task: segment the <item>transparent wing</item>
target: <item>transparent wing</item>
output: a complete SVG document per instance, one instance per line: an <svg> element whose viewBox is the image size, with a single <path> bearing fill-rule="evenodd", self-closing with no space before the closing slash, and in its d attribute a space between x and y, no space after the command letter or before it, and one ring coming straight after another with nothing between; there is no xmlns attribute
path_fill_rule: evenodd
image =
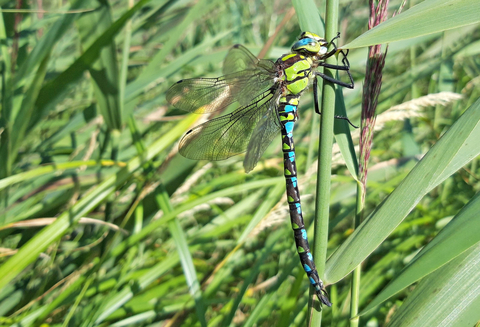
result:
<svg viewBox="0 0 480 327"><path fill-rule="evenodd" d="M274 62L266 60L260 60L253 55L243 46L237 45L230 50L224 62L224 71L227 75L217 78L203 78L182 80L173 85L167 92L166 97L167 101L177 108L185 111L199 113L207 113L223 109L235 101L239 102L243 106L247 105L253 98L269 89L274 85L276 76Z"/></svg>
<svg viewBox="0 0 480 327"><path fill-rule="evenodd" d="M211 120L189 131L181 140L179 146L179 152L184 156L191 159L222 160L246 151L253 133L256 129L258 122L263 121L265 116L270 116L269 112L274 110L278 100L277 91L273 88L253 99L249 105L241 107L231 113ZM278 124L278 121L272 121L271 124Z"/></svg>
<svg viewBox="0 0 480 327"><path fill-rule="evenodd" d="M247 173L253 170L268 146L269 146L275 136L278 136L281 128L281 126L278 120L278 116L276 108L278 105L278 95L277 93L272 110L267 111L260 120L255 129L247 147L246 155L244 161L244 168Z"/></svg>
<svg viewBox="0 0 480 327"><path fill-rule="evenodd" d="M228 75L237 72L245 70L255 69L256 67L260 67L268 71L274 71L274 63L269 60L261 60L251 53L248 49L241 45L237 44L232 47L229 51L224 61L223 72L224 75Z"/></svg>

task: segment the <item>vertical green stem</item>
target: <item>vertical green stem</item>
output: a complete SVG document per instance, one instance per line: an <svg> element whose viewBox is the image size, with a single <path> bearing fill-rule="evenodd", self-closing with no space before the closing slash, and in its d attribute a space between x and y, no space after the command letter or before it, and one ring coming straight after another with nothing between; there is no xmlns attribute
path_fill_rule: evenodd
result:
<svg viewBox="0 0 480 327"><path fill-rule="evenodd" d="M132 28L132 19L129 19L125 26L125 37L122 52L122 58L120 67L119 90L119 98L120 110L123 116L125 113L124 107L125 101L125 90L127 82L128 68L128 64L130 51ZM134 0L128 0L128 11L134 6Z"/></svg>
<svg viewBox="0 0 480 327"><path fill-rule="evenodd" d="M333 125L334 120L335 89L332 83L324 81L322 91L321 114L320 124L318 169L317 178L315 216L315 233L313 250L316 266L320 277L322 278L324 273L327 250L330 194L331 173L332 150L334 135ZM338 0L328 0L326 3L325 34L326 40L330 40L336 35L338 27ZM321 326L322 312L309 303L310 307L309 316L310 314L309 326ZM337 58L333 56L327 59L327 63L333 64L337 64ZM325 68L324 73L330 76L334 77L334 71ZM313 298L312 289L310 298Z"/></svg>
<svg viewBox="0 0 480 327"><path fill-rule="evenodd" d="M355 327L359 326L359 319L358 315L360 286L361 274L361 265L359 265L352 271L351 290L350 317L350 327ZM365 190L363 184L359 181L357 184L356 214L355 217L355 229L359 226L362 219L363 212L365 201Z"/></svg>

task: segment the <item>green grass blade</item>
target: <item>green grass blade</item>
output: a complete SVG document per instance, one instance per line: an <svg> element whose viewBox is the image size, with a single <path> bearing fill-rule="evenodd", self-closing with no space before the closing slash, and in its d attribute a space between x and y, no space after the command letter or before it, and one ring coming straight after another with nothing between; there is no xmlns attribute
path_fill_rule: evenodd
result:
<svg viewBox="0 0 480 327"><path fill-rule="evenodd" d="M87 161L72 161L63 163L53 164L49 164L21 173L2 179L0 179L0 190L17 183L29 181L30 180L46 174L55 173L61 172L65 170L74 169L84 166L89 167L108 167L116 165L123 168L126 164L122 162L117 162L110 160L89 160Z"/></svg>
<svg viewBox="0 0 480 327"><path fill-rule="evenodd" d="M359 314L362 315L387 299L405 288L409 285L429 274L465 251L480 241L480 220L477 218L480 211L480 193L478 193L425 248L423 248L402 272Z"/></svg>
<svg viewBox="0 0 480 327"><path fill-rule="evenodd" d="M463 26L480 22L480 1L476 0L426 0L394 17L382 23L376 27L364 33L351 42L343 46L344 49L349 49L389 43L439 32Z"/></svg>
<svg viewBox="0 0 480 327"><path fill-rule="evenodd" d="M129 20L126 24L125 31L125 35L122 49L122 53L120 66L119 87L120 110L121 114L125 114L124 110L125 106L124 100L125 98L125 91L127 83L128 77L128 73L130 54L130 50L132 34L132 20ZM133 2L129 2L129 10L133 6Z"/></svg>
<svg viewBox="0 0 480 327"><path fill-rule="evenodd" d="M395 314L387 327L411 327L438 326L447 327L474 326L480 319L480 294L478 290L480 286L480 243L479 243L421 281L415 290Z"/></svg>
<svg viewBox="0 0 480 327"><path fill-rule="evenodd" d="M315 33L318 35L323 36L325 33L325 29L324 24L318 10L314 0L292 0L292 3L295 9L296 14L298 18L299 24L302 31L303 32L307 31Z"/></svg>
<svg viewBox="0 0 480 327"><path fill-rule="evenodd" d="M65 93L69 85L82 77L84 72L99 58L102 49L111 42L111 41L135 13L151 0L140 0L136 5L126 12L118 19L75 61L69 68L64 71L52 81L45 85L42 89L37 100L35 114L31 120L30 127L36 126L43 116L47 114L50 109L51 111Z"/></svg>
<svg viewBox="0 0 480 327"><path fill-rule="evenodd" d="M168 223L169 229L177 249L188 286L189 291L195 299L195 309L197 313L197 318L199 319L201 326L207 326L205 318L205 304L202 298L202 293L196 271L193 262L192 256L188 248L188 244L183 230L177 218Z"/></svg>
<svg viewBox="0 0 480 327"><path fill-rule="evenodd" d="M174 267L179 264L179 258L177 254L173 254L163 261L148 269L135 279L135 283L142 291L155 282L159 278ZM101 323L115 311L131 299L132 299L138 290L133 289L129 287L125 287L117 292L105 303L99 316L95 321L95 325Z"/></svg>
<svg viewBox="0 0 480 327"><path fill-rule="evenodd" d="M180 24L174 28L170 29L165 36L168 36L168 41L163 46L161 50L152 58L147 66L134 82L130 83L127 87L126 92L126 99L128 100L133 96L138 94L144 90L149 85L160 78L158 67L159 67L163 64L167 56L171 54L172 51L178 43L181 37L189 25L219 3L219 0L212 1L210 0L200 0L195 5L190 8L188 13Z"/></svg>
<svg viewBox="0 0 480 327"><path fill-rule="evenodd" d="M335 119L334 125L334 129L335 139L339 147L346 164L348 170L354 179L358 181L358 163L352 138L349 126L347 121L339 119ZM335 114L339 116L346 117L346 112L342 89L341 87L336 87L335 107L336 111Z"/></svg>
<svg viewBox="0 0 480 327"><path fill-rule="evenodd" d="M89 212L105 200L116 188L120 186L146 161L150 160L160 152L177 140L186 128L191 124L195 117L191 115L179 123L166 134L151 145L142 157L137 156L131 159L125 168L120 170L117 174L108 178L80 200L71 208L60 215L53 224L43 229L19 249L17 253L3 264L0 268L0 289L2 288L20 273L22 270L36 259L40 253L66 233L69 228L85 214Z"/></svg>
<svg viewBox="0 0 480 327"><path fill-rule="evenodd" d="M46 55L40 65L24 97L18 114L15 119L10 135L9 135L11 143L11 154L9 165L13 165L14 162L18 153L18 150L26 134L29 120L34 112L34 105L40 90L46 74L50 56Z"/></svg>
<svg viewBox="0 0 480 327"><path fill-rule="evenodd" d="M343 278L374 251L392 232L423 197L427 193L445 179L480 154L480 149L476 143L480 136L480 99L470 107L440 139L394 191L359 227L338 249L328 260L325 276L328 283L335 283Z"/></svg>
<svg viewBox="0 0 480 327"><path fill-rule="evenodd" d="M10 80L11 64L11 58L9 53L9 49L5 42L6 42L7 38L7 33L4 18L2 13L0 16L0 40L2 41L0 45L0 48L2 60L4 64L3 73L5 76L5 80ZM0 9L1 11L1 6Z"/></svg>
<svg viewBox="0 0 480 327"><path fill-rule="evenodd" d="M276 231L268 238L264 247L261 251L261 253L257 260L255 266L250 269L248 274L244 280L243 284L234 301L228 314L225 319L222 323L222 326L231 326L236 313L239 308L242 299L249 286L254 280L258 275L260 269L262 265L266 260L267 256L272 253L272 249L277 241L284 234L280 231Z"/></svg>
<svg viewBox="0 0 480 327"><path fill-rule="evenodd" d="M119 85L120 81L117 60L117 55L115 42L112 37L100 51L99 57L89 68L90 73L94 87L96 103L104 119L105 123L110 130L120 130L122 127L122 117L119 93ZM108 2L102 2L99 6L96 0L86 1L91 7L98 6L92 13L82 15L77 21L77 24L81 38L82 48L87 49L109 29L112 25L111 9ZM95 26L94 30L91 26Z"/></svg>
<svg viewBox="0 0 480 327"><path fill-rule="evenodd" d="M39 64L50 52L55 45L69 29L69 28L75 21L80 14L80 13L63 14L52 26L50 26L47 32L38 42L25 60L21 65L15 75L17 87L23 83L23 79L27 77L30 72L34 70L35 66ZM73 11L78 9L87 8L84 4L84 0L76 0L68 9Z"/></svg>
<svg viewBox="0 0 480 327"><path fill-rule="evenodd" d="M201 54L205 52L208 48L213 45L218 41L227 36L231 31L220 33L214 37L208 38L198 45L182 54L162 69L146 69L137 79L126 86L125 93L125 101L131 101L136 96L142 93L150 85L161 78L165 78L179 70Z"/></svg>
<svg viewBox="0 0 480 327"><path fill-rule="evenodd" d="M188 247L188 243L184 232L177 218L168 223L168 227L177 249L189 292L193 297L195 301L195 309L199 320L202 327L208 326L205 319L205 304L202 298L202 292L200 287L200 283L197 277L197 273L193 263L193 259ZM157 191L156 199L160 209L162 209L164 213L168 213L172 212L173 208L167 193L162 184L160 185Z"/></svg>

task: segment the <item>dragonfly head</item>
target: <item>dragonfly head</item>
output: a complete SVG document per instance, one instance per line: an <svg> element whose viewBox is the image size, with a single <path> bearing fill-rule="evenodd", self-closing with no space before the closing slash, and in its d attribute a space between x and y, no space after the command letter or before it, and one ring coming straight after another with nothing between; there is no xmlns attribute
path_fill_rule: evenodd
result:
<svg viewBox="0 0 480 327"><path fill-rule="evenodd" d="M300 53L307 55L323 55L328 52L328 42L323 38L313 33L309 32L303 32L300 36L298 41L292 46L292 51Z"/></svg>

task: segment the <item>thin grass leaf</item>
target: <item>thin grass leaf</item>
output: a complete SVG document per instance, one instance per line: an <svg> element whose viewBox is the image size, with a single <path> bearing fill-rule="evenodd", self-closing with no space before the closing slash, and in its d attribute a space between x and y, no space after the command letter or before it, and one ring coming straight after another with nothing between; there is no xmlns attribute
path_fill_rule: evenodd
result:
<svg viewBox="0 0 480 327"><path fill-rule="evenodd" d="M336 119L334 123L334 129L335 139L339 147L346 164L348 170L354 179L358 181L358 163L353 142L348 123L344 120ZM346 112L344 99L342 89L341 87L336 87L335 108L336 110L335 114L339 116L346 117Z"/></svg>
<svg viewBox="0 0 480 327"><path fill-rule="evenodd" d="M296 13L299 23L301 31L304 32L306 31L315 33L318 35L323 36L325 33L325 29L323 21L320 15L316 5L313 0L291 0Z"/></svg>
<svg viewBox="0 0 480 327"><path fill-rule="evenodd" d="M89 167L93 167L97 166L102 167L109 167L117 165L120 167L125 167L126 163L121 162L117 162L110 160L90 160L86 161L72 161L63 163L43 165L38 168L11 176L0 180L0 190L18 183L22 182L26 182L32 179L46 174L53 173L57 173L66 170L78 168L84 166Z"/></svg>
<svg viewBox="0 0 480 327"><path fill-rule="evenodd" d="M127 100L143 91L145 88L160 77L158 69L180 40L180 38L189 25L194 21L199 18L212 8L214 8L221 1L217 0L212 1L210 0L201 0L189 9L188 13L179 25L166 32L164 36L168 38L168 40L163 46L161 50L152 58L147 66L137 78L137 79L128 85L126 91L126 98Z"/></svg>
<svg viewBox="0 0 480 327"><path fill-rule="evenodd" d="M47 66L49 62L49 56L46 56L41 63L31 83L26 92L24 100L23 100L17 117L15 118L12 130L10 134L10 143L11 141L10 149L11 153L9 165L13 165L18 153L18 150L26 134L29 120L32 116L34 112L34 105L41 88L47 70Z"/></svg>
<svg viewBox="0 0 480 327"><path fill-rule="evenodd" d="M50 110L53 110L54 106L58 103L67 90L68 86L82 77L84 72L99 58L102 49L110 43L116 35L136 12L151 0L140 0L129 10L118 19L67 69L58 76L52 81L46 84L41 90L36 103L36 109L35 114L30 121L29 128L33 128Z"/></svg>
<svg viewBox="0 0 480 327"><path fill-rule="evenodd" d="M268 238L264 248L261 251L261 253L256 262L255 266L250 269L248 274L244 280L243 284L236 297L227 316L222 322L222 326L231 326L235 314L239 308L242 299L249 286L254 280L257 276L259 272L261 266L265 261L268 255L270 255L273 248L275 244L278 240L283 234L281 231L277 231L272 234Z"/></svg>
<svg viewBox="0 0 480 327"><path fill-rule="evenodd" d="M99 57L96 61L89 66L89 70L94 87L96 103L103 117L105 123L110 130L120 130L122 127L122 116L119 93L119 73L117 61L117 56L115 40L112 37L106 45L100 50ZM108 2L101 2L99 7L96 0L84 1L91 7L98 6L94 12L88 14L84 14L77 20L77 24L83 47L87 49L109 29L112 25L111 9Z"/></svg>
<svg viewBox="0 0 480 327"><path fill-rule="evenodd" d="M140 290L145 289L153 283L160 277L180 263L178 254L173 254L165 260L146 270L139 276L135 279ZM95 320L95 324L99 324L105 321L110 315L127 302L134 297L137 292L136 290L129 287L126 287L113 294L111 298L107 300L102 308L101 313Z"/></svg>
<svg viewBox="0 0 480 327"><path fill-rule="evenodd" d="M200 283L197 277L197 273L194 265L192 256L189 251L187 239L178 219L174 219L167 224L176 246L187 284L189 292L193 297L195 301L195 309L201 326L208 326L205 317L205 304L202 297L202 291L200 287ZM164 213L172 212L173 208L167 193L161 184L157 196L157 202Z"/></svg>
<svg viewBox="0 0 480 327"><path fill-rule="evenodd" d="M40 38L33 49L28 55L25 61L21 65L15 75L15 82L17 87L23 85L24 81L34 69L50 52L69 29L69 28L81 14L71 12L73 13L61 15L59 19L51 26L48 29L47 33ZM74 11L80 9L93 8L83 5L85 4L84 0L77 0L72 3L69 10Z"/></svg>
<svg viewBox="0 0 480 327"><path fill-rule="evenodd" d="M10 56L9 52L9 48L6 43L7 39L7 33L4 19L3 15L4 14L0 15L0 42L1 40L0 47L1 55L3 63L3 71L5 76L5 80L10 80L11 64ZM0 9L1 11L1 6Z"/></svg>
<svg viewBox="0 0 480 327"><path fill-rule="evenodd" d="M364 33L351 42L343 46L344 49L349 49L389 43L439 32L463 26L480 22L480 2L476 0L425 0L391 19Z"/></svg>

